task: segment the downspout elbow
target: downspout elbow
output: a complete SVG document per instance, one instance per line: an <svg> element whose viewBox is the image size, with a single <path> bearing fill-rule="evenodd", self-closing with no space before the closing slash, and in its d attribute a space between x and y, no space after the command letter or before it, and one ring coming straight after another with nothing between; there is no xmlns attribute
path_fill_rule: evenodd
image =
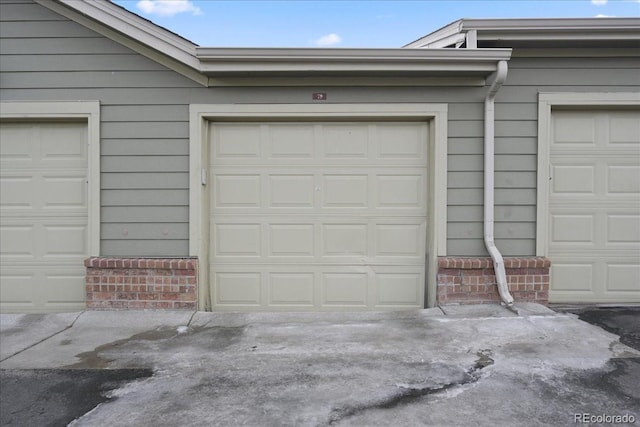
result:
<svg viewBox="0 0 640 427"><path fill-rule="evenodd" d="M506 271L503 258L494 241L494 176L495 164L494 157L495 135L494 130L495 110L494 103L496 94L506 79L508 70L507 61L499 61L488 92L485 98L485 117L484 124L485 128L484 141L484 243L493 261L494 268L497 286L501 299L507 307L512 307L514 300L508 289L506 278Z"/></svg>

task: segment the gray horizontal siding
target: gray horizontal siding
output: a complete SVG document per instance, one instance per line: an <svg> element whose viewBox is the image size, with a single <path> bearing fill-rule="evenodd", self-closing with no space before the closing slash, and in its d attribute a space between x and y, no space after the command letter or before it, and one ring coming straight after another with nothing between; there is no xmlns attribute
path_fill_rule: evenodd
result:
<svg viewBox="0 0 640 427"><path fill-rule="evenodd" d="M0 36L0 83L2 100L100 100L101 106L102 255L130 256L183 256L188 254L188 158L189 150L188 105L198 103L309 103L311 91L327 92L332 103L424 102L447 103L449 107L448 142L448 254L460 256L486 255L482 238L483 200L483 100L487 89L480 87L290 87L206 88L118 44L29 1L5 3L0 4ZM498 246L505 255L535 255L537 123L538 92L609 92L637 90L640 80L638 55L616 58L604 49L591 57L589 50L551 52L546 58L537 50L520 54L514 51L507 80L496 97L496 189L495 228Z"/></svg>

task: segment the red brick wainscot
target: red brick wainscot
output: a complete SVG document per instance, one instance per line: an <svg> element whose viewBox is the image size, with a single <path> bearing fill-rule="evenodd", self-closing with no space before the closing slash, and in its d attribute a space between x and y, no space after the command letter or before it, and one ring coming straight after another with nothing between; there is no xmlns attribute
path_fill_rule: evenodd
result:
<svg viewBox="0 0 640 427"><path fill-rule="evenodd" d="M484 258L441 257L438 261L437 288L437 302L442 305L451 304L470 304L493 303L501 301L497 287L492 259L490 257ZM510 257L504 259L508 289L516 302L533 302L547 305L548 301L550 259L542 257Z"/></svg>
<svg viewBox="0 0 640 427"><path fill-rule="evenodd" d="M197 258L125 258L93 257L85 260L86 274L86 301L88 309L186 309L193 310L197 309L197 287L198 267Z"/></svg>

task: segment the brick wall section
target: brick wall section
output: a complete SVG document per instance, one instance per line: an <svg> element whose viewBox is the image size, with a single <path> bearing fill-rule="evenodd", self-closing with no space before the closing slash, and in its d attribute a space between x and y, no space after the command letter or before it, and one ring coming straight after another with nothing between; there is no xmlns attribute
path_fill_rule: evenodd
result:
<svg viewBox="0 0 640 427"><path fill-rule="evenodd" d="M86 274L86 301L88 309L186 309L193 310L197 309L197 280L198 270L197 259L187 258L176 259L124 258L113 258L93 257L85 260Z"/></svg>
<svg viewBox="0 0 640 427"><path fill-rule="evenodd" d="M438 262L439 266L437 277L437 302L442 305L451 304L468 304L493 303L501 301L497 288L492 258L469 258L441 257ZM504 258L508 289L516 302L534 302L547 305L548 301L550 260L543 257Z"/></svg>

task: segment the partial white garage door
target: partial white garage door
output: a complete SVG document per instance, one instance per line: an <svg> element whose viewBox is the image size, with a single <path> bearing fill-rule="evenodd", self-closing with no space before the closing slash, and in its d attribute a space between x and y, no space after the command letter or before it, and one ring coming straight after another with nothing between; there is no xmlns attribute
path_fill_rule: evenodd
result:
<svg viewBox="0 0 640 427"><path fill-rule="evenodd" d="M552 113L551 177L549 207L549 254L552 261L550 302L626 303L640 302L640 111L565 111L559 110Z"/></svg>
<svg viewBox="0 0 640 427"><path fill-rule="evenodd" d="M2 312L45 312L79 310L85 307L84 271L83 260L87 255L87 128L86 123L59 123L5 122L0 124L1 236L1 272L0 295Z"/></svg>
<svg viewBox="0 0 640 427"><path fill-rule="evenodd" d="M324 310L391 309L424 307L427 193L427 123L318 123L212 123L209 130L210 175L210 278L213 310Z"/></svg>

